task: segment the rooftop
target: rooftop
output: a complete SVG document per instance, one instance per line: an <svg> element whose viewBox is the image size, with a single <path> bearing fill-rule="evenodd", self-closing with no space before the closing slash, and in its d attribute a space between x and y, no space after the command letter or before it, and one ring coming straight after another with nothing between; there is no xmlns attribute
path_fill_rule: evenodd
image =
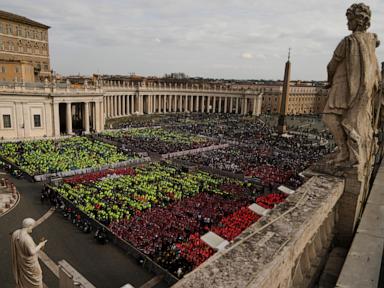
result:
<svg viewBox="0 0 384 288"><path fill-rule="evenodd" d="M49 29L50 27L41 23L35 21L25 17L15 14L1 10L0 11L0 19L3 19L16 22L33 26L45 29Z"/></svg>

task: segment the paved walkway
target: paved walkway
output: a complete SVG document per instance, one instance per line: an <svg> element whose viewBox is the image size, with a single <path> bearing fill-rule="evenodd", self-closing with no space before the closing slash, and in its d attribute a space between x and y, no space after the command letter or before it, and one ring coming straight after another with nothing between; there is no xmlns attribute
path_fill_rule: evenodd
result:
<svg viewBox="0 0 384 288"><path fill-rule="evenodd" d="M31 234L36 243L43 237L48 240L44 253L55 263L63 259L73 266L81 274L97 287L115 288L120 287L127 283L134 285L134 287L139 287L152 280L155 276L141 267L135 259L127 255L119 248L111 244L103 245L97 244L92 235L83 233L68 221L64 219L60 213L55 212L44 220ZM48 205L41 204L40 199L41 184L29 182L12 178L12 182L16 185L17 189L20 193L20 202L13 210L0 218L0 270L0 278L1 288L14 288L11 270L10 259L10 247L9 236L11 232L21 227L21 223L24 218L31 217L37 220L47 213L50 208ZM41 264L43 271L43 281L50 288L58 287L58 281L55 275L43 264ZM168 287L162 282L158 284L150 286L155 288Z"/></svg>

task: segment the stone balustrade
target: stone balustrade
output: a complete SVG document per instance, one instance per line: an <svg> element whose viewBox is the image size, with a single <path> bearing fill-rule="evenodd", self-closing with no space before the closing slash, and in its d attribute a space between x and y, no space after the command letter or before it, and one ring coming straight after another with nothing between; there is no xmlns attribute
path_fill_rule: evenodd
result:
<svg viewBox="0 0 384 288"><path fill-rule="evenodd" d="M16 189L16 186L6 178L0 178L0 216L1 216L6 213L16 205L17 205L19 199L19 195Z"/></svg>
<svg viewBox="0 0 384 288"><path fill-rule="evenodd" d="M361 219L348 254L338 279L336 287L361 288L359 287L370 288L383 287L382 271L383 267L384 233L384 192L383 188L384 182L384 165L382 164L376 176Z"/></svg>

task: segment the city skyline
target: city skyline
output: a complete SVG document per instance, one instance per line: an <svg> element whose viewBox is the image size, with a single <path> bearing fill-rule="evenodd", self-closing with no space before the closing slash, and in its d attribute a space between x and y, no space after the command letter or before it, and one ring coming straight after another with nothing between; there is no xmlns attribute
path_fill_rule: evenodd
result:
<svg viewBox="0 0 384 288"><path fill-rule="evenodd" d="M320 3L314 0L274 1L208 1L135 1L100 1L96 4L87 0L80 3L72 0L63 2L42 0L32 2L6 0L2 9L6 11L24 16L50 26L49 34L52 69L62 74L127 74L134 73L145 76L161 76L166 73L183 72L190 76L233 79L282 79L284 62L287 58L288 48L292 47L292 79L313 80L326 80L326 66L338 42L349 33L346 26L345 10L356 1L337 1L327 0ZM377 0L365 1L372 9L372 23L370 31L378 34L379 39L383 40L384 34L384 5ZM383 45L376 49L379 61L384 60Z"/></svg>

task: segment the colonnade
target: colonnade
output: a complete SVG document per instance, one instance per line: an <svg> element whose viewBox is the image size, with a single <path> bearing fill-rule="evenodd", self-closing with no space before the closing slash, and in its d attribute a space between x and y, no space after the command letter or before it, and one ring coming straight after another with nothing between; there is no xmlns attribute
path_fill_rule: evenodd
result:
<svg viewBox="0 0 384 288"><path fill-rule="evenodd" d="M128 94L126 95L105 95L103 100L104 106L104 113L106 118L113 118L135 114L144 114L139 112L143 110L141 105L143 105L141 100L142 96L133 94Z"/></svg>
<svg viewBox="0 0 384 288"><path fill-rule="evenodd" d="M229 113L245 115L245 114L260 115L261 111L261 107L262 95L212 95L208 95L168 94L145 93L139 94L138 92L129 94L117 94L109 93L104 95L104 113L106 118L116 118L135 114L138 115L146 114L179 113L193 112L208 113Z"/></svg>
<svg viewBox="0 0 384 288"><path fill-rule="evenodd" d="M55 102L53 105L54 131L54 136L60 136L61 132L65 132L67 134L73 134L73 117L75 113L75 105L81 105L81 111L83 131L86 133L90 132L91 128L97 132L102 131L104 127L104 111L103 102L99 101L91 101L79 102L74 102L68 101L60 103L61 102ZM64 122L63 117L65 117L65 131L60 131L60 123ZM60 104L65 105L65 109L61 109L60 108ZM60 109L64 112L60 114Z"/></svg>

